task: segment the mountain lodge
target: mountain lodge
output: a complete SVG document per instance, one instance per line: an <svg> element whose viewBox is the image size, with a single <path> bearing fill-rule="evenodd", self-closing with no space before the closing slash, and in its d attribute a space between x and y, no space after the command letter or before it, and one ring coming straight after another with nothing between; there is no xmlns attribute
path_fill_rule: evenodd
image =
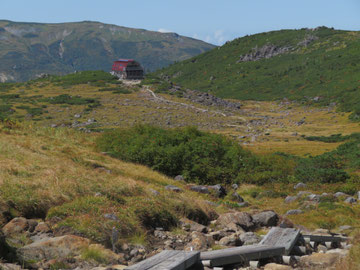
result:
<svg viewBox="0 0 360 270"><path fill-rule="evenodd" d="M132 59L120 59L116 61L115 60L112 66L112 72L121 79L125 79L134 80L143 79L144 75L144 70L142 66L136 61Z"/></svg>

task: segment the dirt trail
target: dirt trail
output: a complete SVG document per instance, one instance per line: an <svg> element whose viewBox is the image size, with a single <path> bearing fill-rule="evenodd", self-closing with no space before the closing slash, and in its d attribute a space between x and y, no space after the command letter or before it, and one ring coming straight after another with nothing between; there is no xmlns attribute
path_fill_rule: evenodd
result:
<svg viewBox="0 0 360 270"><path fill-rule="evenodd" d="M151 96L155 99L163 102L175 104L180 105L185 107L194 109L205 113L208 112L212 113L219 114L225 117L227 116L225 113L217 111L210 111L206 109L199 108L193 105L187 104L185 103L172 101L164 98L155 94L148 86L144 86L142 90L146 91L151 94Z"/></svg>

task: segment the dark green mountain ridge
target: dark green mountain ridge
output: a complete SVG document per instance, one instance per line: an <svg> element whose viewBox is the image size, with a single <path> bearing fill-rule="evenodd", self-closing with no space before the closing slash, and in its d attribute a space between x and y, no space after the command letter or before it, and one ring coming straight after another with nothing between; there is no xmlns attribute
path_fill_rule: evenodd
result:
<svg viewBox="0 0 360 270"><path fill-rule="evenodd" d="M211 49L216 46L195 39L182 36L175 33L163 33L130 28L90 21L70 23L47 24L43 23L25 23L0 20L0 81L24 81L33 78L42 73L63 74L81 70L100 70L109 71L113 61L119 58L133 58L139 61L147 71L153 71L177 61L181 61Z"/></svg>
<svg viewBox="0 0 360 270"><path fill-rule="evenodd" d="M211 92L220 97L248 100L275 100L284 98L327 104L334 102L340 104L340 109L354 112L351 117L355 119L360 119L360 32L337 30L325 27L319 27L314 29L286 30L274 31L238 38L220 47L158 71L155 75L166 78L175 83L188 88Z"/></svg>

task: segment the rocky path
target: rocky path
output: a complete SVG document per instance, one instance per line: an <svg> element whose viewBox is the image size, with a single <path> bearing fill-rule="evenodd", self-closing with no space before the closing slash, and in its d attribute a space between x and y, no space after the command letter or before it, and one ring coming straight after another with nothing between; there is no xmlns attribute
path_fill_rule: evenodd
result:
<svg viewBox="0 0 360 270"><path fill-rule="evenodd" d="M199 111L203 112L204 113L212 113L219 114L225 117L227 116L225 113L217 111L210 111L206 109L199 108L193 105L180 102L177 102L169 100L157 95L147 86L146 85L143 89L143 91L150 93L151 96L157 101L164 102L169 104L170 103L177 105L179 105Z"/></svg>

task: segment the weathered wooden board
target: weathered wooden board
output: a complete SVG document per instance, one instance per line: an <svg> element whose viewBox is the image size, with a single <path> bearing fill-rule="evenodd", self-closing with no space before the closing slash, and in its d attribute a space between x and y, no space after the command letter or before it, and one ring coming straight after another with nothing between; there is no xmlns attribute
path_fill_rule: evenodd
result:
<svg viewBox="0 0 360 270"><path fill-rule="evenodd" d="M314 242L338 242L347 241L348 239L344 237L335 236L325 235L302 235L301 238L304 239L309 239L309 241Z"/></svg>
<svg viewBox="0 0 360 270"><path fill-rule="evenodd" d="M149 258L134 265L127 267L126 270L184 270L190 267L194 264L198 262L200 257L200 252L190 252L170 250L165 250L160 253Z"/></svg>
<svg viewBox="0 0 360 270"><path fill-rule="evenodd" d="M149 258L134 265L127 267L126 270L145 270L149 269L154 266L162 262L167 259L172 257L180 253L180 251L168 250L164 250L164 251Z"/></svg>
<svg viewBox="0 0 360 270"><path fill-rule="evenodd" d="M285 249L285 254L283 255L289 255L292 249L298 240L300 236L300 231L296 229L292 228L287 228L273 227L268 233L262 240L259 244L262 245L266 245L276 247L284 247Z"/></svg>
<svg viewBox="0 0 360 270"><path fill-rule="evenodd" d="M263 245L251 245L247 246L244 246L219 250L204 252L200 253L200 260L210 260L210 267L229 265L229 264L244 263L248 262L252 260L259 260L265 258L280 256L284 255L285 251L285 247L278 247Z"/></svg>
<svg viewBox="0 0 360 270"><path fill-rule="evenodd" d="M178 254L174 256L173 256L151 268L148 270L184 270L189 268L195 264L200 261L200 252L182 252Z"/></svg>

